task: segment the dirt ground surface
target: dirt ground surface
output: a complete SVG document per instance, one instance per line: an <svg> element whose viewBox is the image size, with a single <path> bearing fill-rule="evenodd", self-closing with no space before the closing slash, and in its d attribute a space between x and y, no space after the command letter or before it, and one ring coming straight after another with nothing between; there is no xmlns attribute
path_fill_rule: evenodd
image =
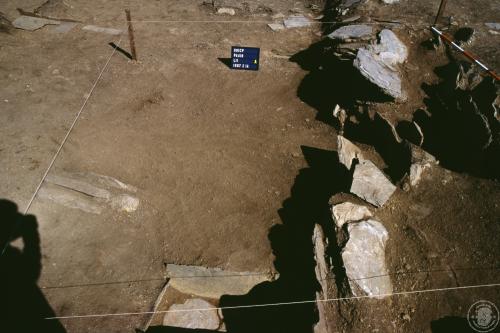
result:
<svg viewBox="0 0 500 333"><path fill-rule="evenodd" d="M120 180L119 199L126 193L139 200L138 209L128 209L44 182L28 213L35 217L39 236L31 238L40 253L31 258L39 271L33 279L16 281L11 290L31 288L46 317L151 311L165 281L165 264L195 265L247 272L278 272L284 276L296 275L296 282L263 289L267 296L240 300L273 302L311 299L300 288L301 278L312 270L301 258L308 255L309 225L328 220L328 198L345 190L336 152L336 130L328 119L335 104L342 102L344 76L321 77L310 58L302 61L293 58L320 41L323 25L274 32L265 24L240 21L272 21L272 15L303 13L315 18L324 5L321 1L251 1L234 16L217 15L200 0L137 3L128 1L32 1L1 2L0 10L10 21L18 17L17 7L46 16L80 21L70 32L58 33L52 25L32 32L15 29L0 34L0 198L15 203L22 214L98 76L105 69L48 177L72 177L91 182L95 174ZM403 190L401 185L388 203L374 213L389 231L386 258L395 292L499 283L500 186L499 181L436 165L417 188ZM383 300L367 299L327 303L333 332L451 332L455 324L439 321L446 317L465 318L470 305L485 298L500 306L499 287L457 290L389 297ZM405 103L372 103L372 107L394 121L410 119L414 111L424 106L425 91L420 86L438 82L434 69L449 62L444 52L426 49L422 44L431 37L426 29L437 11L438 1L402 1L391 6L370 0L352 12L365 18L406 22L398 25L388 24L410 48L409 61L403 65L409 100ZM452 15L455 23L477 28L477 36L470 49L492 67L499 69L498 44L500 36L489 33L483 22L498 22L500 9L497 1L449 1L446 17ZM53 332L132 332L149 320L149 315L62 319L53 322ZM310 314L297 315L287 307L271 313L243 312L245 330L228 328L228 332L249 332L254 325L263 331L300 331L301 326L286 330ZM127 38L80 29L86 24L126 30L123 9L132 11L139 62L130 61L120 52L112 53L111 41L128 50ZM231 71L226 64L232 45L261 47L260 71ZM388 165L368 140L354 141L382 168ZM8 304L21 322L25 296L21 290L15 304ZM15 242L6 253L15 258L29 239L25 237L23 246ZM15 267L12 274L32 272L28 262ZM174 22L170 21L239 21L230 23ZM276 236L276 225L289 228ZM87 204L75 208L77 197ZM13 209L2 200L0 209Z"/></svg>

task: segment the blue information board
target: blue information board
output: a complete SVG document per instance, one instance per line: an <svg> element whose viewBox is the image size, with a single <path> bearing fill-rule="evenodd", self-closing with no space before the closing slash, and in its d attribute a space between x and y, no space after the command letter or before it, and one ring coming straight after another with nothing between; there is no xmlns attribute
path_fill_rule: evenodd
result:
<svg viewBox="0 0 500 333"><path fill-rule="evenodd" d="M258 70L259 66L260 58L259 60L260 53L260 49L252 47L245 47L233 46L231 50L231 69L250 70Z"/></svg>

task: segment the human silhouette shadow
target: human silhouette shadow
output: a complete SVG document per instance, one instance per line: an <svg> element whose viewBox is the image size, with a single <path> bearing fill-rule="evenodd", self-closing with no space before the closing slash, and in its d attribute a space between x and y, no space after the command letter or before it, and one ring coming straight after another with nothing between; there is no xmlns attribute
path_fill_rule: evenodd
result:
<svg viewBox="0 0 500 333"><path fill-rule="evenodd" d="M315 292L321 289L315 275L315 262L313 252L312 236L315 222L322 225L324 229L333 228L328 205L330 196L349 187L347 171L340 166L336 152L302 146L302 150L309 167L300 170L293 185L290 197L283 202L283 207L278 211L282 224L272 226L268 235L275 258L274 265L280 276L276 281L259 283L245 295L239 296L223 295L218 303L222 307L242 306L275 303L309 301L309 303L229 309L222 309L225 324L228 332L239 333L269 332L308 333L313 331L313 326L318 320L316 305L310 301L315 300Z"/></svg>
<svg viewBox="0 0 500 333"><path fill-rule="evenodd" d="M0 198L0 245L3 252L0 258L0 331L12 333L40 332L61 333L66 331L58 320L46 320L43 318L54 317L55 313L36 284L41 272L41 254L37 220L34 215L24 215L18 212L17 204ZM19 249L11 245L12 240L21 239L23 243L23 250Z"/></svg>

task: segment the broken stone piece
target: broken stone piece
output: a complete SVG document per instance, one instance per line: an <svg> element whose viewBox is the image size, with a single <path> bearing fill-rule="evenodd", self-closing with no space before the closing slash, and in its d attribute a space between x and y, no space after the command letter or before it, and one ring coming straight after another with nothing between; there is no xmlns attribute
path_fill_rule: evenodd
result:
<svg viewBox="0 0 500 333"><path fill-rule="evenodd" d="M426 152L421 148L415 145L411 144L410 143L411 160L410 173L409 177L411 186L417 186L420 181L424 171L429 168L434 164L437 163L436 159L430 154Z"/></svg>
<svg viewBox="0 0 500 333"><path fill-rule="evenodd" d="M294 28L308 27L312 24L310 20L304 16L302 15L293 15L284 20L284 25L287 29Z"/></svg>
<svg viewBox="0 0 500 333"><path fill-rule="evenodd" d="M382 0L383 3L388 4L392 4L397 3L401 0Z"/></svg>
<svg viewBox="0 0 500 333"><path fill-rule="evenodd" d="M12 25L16 28L24 30L33 31L41 28L45 26L46 25L57 25L61 23L60 21L49 19L39 17L27 16L23 15L13 20Z"/></svg>
<svg viewBox="0 0 500 333"><path fill-rule="evenodd" d="M391 68L395 65L403 63L407 59L408 55L408 51L406 46L402 43L393 31L385 29L380 32L379 37L379 42L376 44L371 46L371 48L385 64Z"/></svg>
<svg viewBox="0 0 500 333"><path fill-rule="evenodd" d="M119 35L123 33L123 30L111 28L98 27L98 26L91 25L87 25L82 28L83 30L95 32L108 34L113 35Z"/></svg>
<svg viewBox="0 0 500 333"><path fill-rule="evenodd" d="M378 43L367 47L359 49L355 60L354 65L360 72L365 77L371 82L379 87L386 94L398 100L406 100L406 95L402 92L402 87L400 74L397 70L396 65L405 61L408 56L408 51L406 47L391 30L385 29L380 32Z"/></svg>
<svg viewBox="0 0 500 333"><path fill-rule="evenodd" d="M378 207L383 206L388 199L389 199L396 189L396 188L382 172L369 160L361 160L359 164L357 164L354 171L353 180L350 191L354 194L368 202Z"/></svg>
<svg viewBox="0 0 500 333"><path fill-rule="evenodd" d="M344 265L350 288L354 296L369 295L379 299L384 297L393 292L392 284L386 267L385 258L385 248L388 237L388 233L384 226L379 222L374 220L369 220L356 223L352 223L347 225L349 238L341 253Z"/></svg>
<svg viewBox="0 0 500 333"><path fill-rule="evenodd" d="M169 284L172 287L183 293L187 294L196 295L200 297L215 299L219 299L223 294L234 295L243 295L247 293L256 285L262 282L272 280L272 277L265 273L251 272L236 272L226 271L215 268L208 268L197 266L167 264L167 274L170 279Z"/></svg>
<svg viewBox="0 0 500 333"><path fill-rule="evenodd" d="M216 330L220 327L221 321L218 315L217 310L212 304L202 299L188 299L184 304L175 304L170 307L168 312L164 315L163 324L165 326L179 327L189 329L197 329Z"/></svg>
<svg viewBox="0 0 500 333"><path fill-rule="evenodd" d="M327 278L329 269L326 261L326 257L325 250L327 245L325 239L324 233L322 228L319 224L315 224L313 235L314 256L316 263L315 271L316 277L322 288L321 294L325 295L328 289L327 282Z"/></svg>
<svg viewBox="0 0 500 333"><path fill-rule="evenodd" d="M355 145L351 142L339 134L337 137L337 147L338 151L339 161L341 163L349 170L351 169L353 159L362 160L362 153L360 149Z"/></svg>
<svg viewBox="0 0 500 333"><path fill-rule="evenodd" d="M500 23L485 23L485 24L488 28L496 30L500 30Z"/></svg>
<svg viewBox="0 0 500 333"><path fill-rule="evenodd" d="M338 229L342 228L345 223L355 222L368 219L373 216L371 212L367 207L349 202L344 202L344 203L333 205L331 209L333 219Z"/></svg>
<svg viewBox="0 0 500 333"><path fill-rule="evenodd" d="M271 23L267 25L274 31L278 31L286 29L285 28L285 26L281 23Z"/></svg>
<svg viewBox="0 0 500 333"><path fill-rule="evenodd" d="M369 37L373 34L373 27L369 25L361 24L354 25L347 25L339 28L328 35L329 38L334 39L344 40L351 39L357 39Z"/></svg>
<svg viewBox="0 0 500 333"><path fill-rule="evenodd" d="M229 15L234 16L236 13L235 9L231 8L223 7L217 9L217 14L222 15Z"/></svg>
<svg viewBox="0 0 500 333"><path fill-rule="evenodd" d="M74 22L60 22L62 23L58 25L52 29L53 32L58 33L64 34L72 30L72 29L78 24Z"/></svg>
<svg viewBox="0 0 500 333"><path fill-rule="evenodd" d="M137 197L124 193L125 192L137 192L136 188L126 184L112 177L90 173L74 173L59 171L54 174L50 174L46 177L46 181L40 192L40 198L48 199L64 206L75 209L79 209L89 213L100 214L108 204L112 208L125 211L130 213L137 210L140 202Z"/></svg>

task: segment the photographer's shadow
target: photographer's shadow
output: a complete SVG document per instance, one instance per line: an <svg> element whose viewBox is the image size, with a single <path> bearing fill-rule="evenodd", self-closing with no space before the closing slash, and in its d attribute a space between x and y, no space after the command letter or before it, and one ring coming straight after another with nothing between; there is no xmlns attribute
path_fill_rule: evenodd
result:
<svg viewBox="0 0 500 333"><path fill-rule="evenodd" d="M55 313L36 284L41 272L41 261L40 238L38 232L38 224L34 215L24 215L18 212L18 208L16 204L8 200L0 199L0 244L2 252L0 258L0 331L7 332L49 332L54 333L67 332L58 320L48 320L43 318L55 317ZM12 242L18 239L22 240L23 246L22 250L13 246Z"/></svg>

